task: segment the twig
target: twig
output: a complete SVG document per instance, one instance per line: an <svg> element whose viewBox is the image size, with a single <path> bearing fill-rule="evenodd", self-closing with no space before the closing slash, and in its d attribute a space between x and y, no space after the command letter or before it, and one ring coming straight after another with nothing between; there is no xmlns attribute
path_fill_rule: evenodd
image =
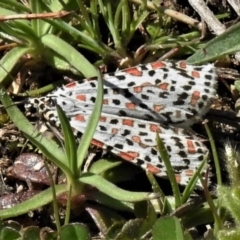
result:
<svg viewBox="0 0 240 240"><path fill-rule="evenodd" d="M61 18L66 16L72 13L73 12L62 11L58 11L60 12L41 13L25 14L16 14L12 15L0 16L0 21L4 21L20 19L38 19L55 18Z"/></svg>
<svg viewBox="0 0 240 240"><path fill-rule="evenodd" d="M239 17L240 15L240 4L239 0L228 0L228 2L232 7L238 15Z"/></svg>
<svg viewBox="0 0 240 240"><path fill-rule="evenodd" d="M218 20L206 5L204 1L202 0L188 0L193 9L197 12L206 23L211 30L217 35L219 35L223 33L226 29L224 25Z"/></svg>

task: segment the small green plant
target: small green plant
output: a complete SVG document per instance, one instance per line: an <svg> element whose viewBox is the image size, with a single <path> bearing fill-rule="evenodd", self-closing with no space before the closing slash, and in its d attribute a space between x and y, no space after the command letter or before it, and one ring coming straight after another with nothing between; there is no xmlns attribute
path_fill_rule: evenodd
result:
<svg viewBox="0 0 240 240"><path fill-rule="evenodd" d="M238 149L233 147L231 143L225 143L225 153L226 167L230 178L230 182L229 186L218 186L218 197L221 204L224 208L228 210L231 216L233 217L234 223L231 224L232 226L228 228L224 227L217 233L218 239L222 240L231 239L239 239L240 235L239 226L240 228L240 215L239 211L240 203L240 190L239 186L240 174L240 153Z"/></svg>
<svg viewBox="0 0 240 240"><path fill-rule="evenodd" d="M0 238L4 240L30 239L34 239L38 240L42 239L45 240L58 239L75 239L79 240L84 239L89 240L91 239L90 234L87 228L87 227L82 224L76 223L69 224L64 226L60 229L59 236L59 238L56 232L48 228L44 228L40 229L39 227L35 226L31 226L24 228L18 223L14 221L2 222L1 220L0 225Z"/></svg>

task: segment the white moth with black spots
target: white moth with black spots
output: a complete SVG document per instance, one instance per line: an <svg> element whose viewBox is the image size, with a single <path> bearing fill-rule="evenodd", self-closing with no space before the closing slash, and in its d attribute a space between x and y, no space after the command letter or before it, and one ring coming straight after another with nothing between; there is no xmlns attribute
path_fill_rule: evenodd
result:
<svg viewBox="0 0 240 240"><path fill-rule="evenodd" d="M104 75L104 93L102 113L93 139L92 144L107 150L124 159L149 170L160 177L167 177L166 169L157 151L155 137L157 132L167 148L171 163L174 169L177 182L185 186L194 173L208 151L205 145L197 137L178 127L187 127L202 117L208 110L210 104L216 93L216 81L217 77L215 67L211 64L200 66L192 66L183 61L175 62L169 62L157 61L157 62L141 65L113 73ZM83 133L95 103L98 83L96 79L86 79L81 81L74 81L57 89L44 97L29 99L26 105L27 109L34 108L55 126L61 126L56 111L56 103L61 106L75 131L78 135Z"/></svg>

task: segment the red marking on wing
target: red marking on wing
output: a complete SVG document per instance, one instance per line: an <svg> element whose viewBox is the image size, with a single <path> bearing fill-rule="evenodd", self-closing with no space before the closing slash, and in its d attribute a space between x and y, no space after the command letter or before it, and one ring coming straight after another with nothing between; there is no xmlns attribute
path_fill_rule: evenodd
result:
<svg viewBox="0 0 240 240"><path fill-rule="evenodd" d="M134 92L138 93L142 92L142 88L144 87L138 86L133 88Z"/></svg>
<svg viewBox="0 0 240 240"><path fill-rule="evenodd" d="M95 139L92 139L91 142L92 144L100 148L104 148L105 144Z"/></svg>
<svg viewBox="0 0 240 240"><path fill-rule="evenodd" d="M122 71L126 73L127 73L133 76L142 76L142 71L141 71L136 68L130 68Z"/></svg>
<svg viewBox="0 0 240 240"><path fill-rule="evenodd" d="M73 81L74 82L71 82L65 85L66 88L74 88L77 84L77 83Z"/></svg>
<svg viewBox="0 0 240 240"><path fill-rule="evenodd" d="M139 153L135 152L119 152L119 156L125 160L129 161L133 161L134 160L138 157L139 157Z"/></svg>
<svg viewBox="0 0 240 240"><path fill-rule="evenodd" d="M177 183L180 183L181 181L181 175L177 174L175 174L175 178Z"/></svg>
<svg viewBox="0 0 240 240"><path fill-rule="evenodd" d="M136 106L134 103L126 103L125 105L127 109L130 109L135 110Z"/></svg>
<svg viewBox="0 0 240 240"><path fill-rule="evenodd" d="M192 105L196 105L198 101L200 98L200 92L198 91L194 91L193 95L192 93L191 103Z"/></svg>
<svg viewBox="0 0 240 240"><path fill-rule="evenodd" d="M132 139L134 142L141 143L141 138L138 136L133 136Z"/></svg>
<svg viewBox="0 0 240 240"><path fill-rule="evenodd" d="M165 106L161 105L154 105L154 110L155 112L159 112L165 108Z"/></svg>
<svg viewBox="0 0 240 240"><path fill-rule="evenodd" d="M125 125L132 127L133 127L134 123L133 124L133 120L127 119L123 119L122 124Z"/></svg>
<svg viewBox="0 0 240 240"><path fill-rule="evenodd" d="M97 80L97 77L89 77L91 78L87 78L87 79L89 82L92 81Z"/></svg>
<svg viewBox="0 0 240 240"><path fill-rule="evenodd" d="M152 68L155 69L162 68L166 67L165 63L161 61L157 61L153 63L151 63Z"/></svg>
<svg viewBox="0 0 240 240"><path fill-rule="evenodd" d="M152 124L150 124L150 131L154 132L161 133L161 130L158 125Z"/></svg>
<svg viewBox="0 0 240 240"><path fill-rule="evenodd" d="M179 61L179 66L184 69L185 69L187 65L185 61L181 61L180 63Z"/></svg>
<svg viewBox="0 0 240 240"><path fill-rule="evenodd" d="M81 101L86 101L86 95L77 95L76 98L77 99Z"/></svg>
<svg viewBox="0 0 240 240"><path fill-rule="evenodd" d="M196 150L194 144L192 140L187 140L187 143L188 153L193 154L197 153L196 152Z"/></svg>
<svg viewBox="0 0 240 240"><path fill-rule="evenodd" d="M111 132L113 133L111 134L117 134L119 130L116 128L112 128Z"/></svg>
<svg viewBox="0 0 240 240"><path fill-rule="evenodd" d="M200 78L200 73L197 71L192 71L192 73L191 73L194 78Z"/></svg>
<svg viewBox="0 0 240 240"><path fill-rule="evenodd" d="M185 170L185 175L191 177L193 176L195 172L194 171L189 169L190 170Z"/></svg>
<svg viewBox="0 0 240 240"><path fill-rule="evenodd" d="M161 89L165 91L169 90L168 89L169 84L167 83L163 83L158 85L159 89Z"/></svg>
<svg viewBox="0 0 240 240"><path fill-rule="evenodd" d="M99 120L101 122L106 122L106 117L102 117L102 115Z"/></svg>
<svg viewBox="0 0 240 240"><path fill-rule="evenodd" d="M159 173L162 171L160 169L150 164L147 164L146 169L152 173L155 174Z"/></svg>
<svg viewBox="0 0 240 240"><path fill-rule="evenodd" d="M76 115L75 118L75 120L83 122L85 122L85 117L82 115Z"/></svg>
<svg viewBox="0 0 240 240"><path fill-rule="evenodd" d="M108 105L109 104L108 99L103 99L103 104Z"/></svg>

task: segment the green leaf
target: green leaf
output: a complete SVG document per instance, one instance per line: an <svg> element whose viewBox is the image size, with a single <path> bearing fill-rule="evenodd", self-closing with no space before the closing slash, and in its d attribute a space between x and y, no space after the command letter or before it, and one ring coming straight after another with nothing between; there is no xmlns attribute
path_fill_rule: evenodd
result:
<svg viewBox="0 0 240 240"><path fill-rule="evenodd" d="M90 234L87 228L82 224L77 223L73 223L73 224L66 225L61 228L60 235L60 240L72 239L77 240L89 240L91 239Z"/></svg>
<svg viewBox="0 0 240 240"><path fill-rule="evenodd" d="M39 37L44 35L50 33L51 29L52 29L50 24L45 21L44 21L41 19L32 19L31 22L32 29L34 30L35 34ZM49 10L49 8L46 8L44 5L43 1L40 1L30 0L29 3L31 9L33 13L41 13L48 12Z"/></svg>
<svg viewBox="0 0 240 240"><path fill-rule="evenodd" d="M134 204L135 215L139 218L144 219L144 220L141 225L141 230L142 234L144 234L150 230L152 229L152 227L157 220L157 213L156 213L154 208L150 201L143 201Z"/></svg>
<svg viewBox="0 0 240 240"><path fill-rule="evenodd" d="M70 36L78 41L79 42L84 44L79 44L79 46L94 52L104 57L108 54L113 53L113 50L102 42L98 42L92 38L84 32L80 31L74 27L67 23L61 20L52 20L47 19L43 20L46 21L50 23L53 26L66 33L72 35Z"/></svg>
<svg viewBox="0 0 240 240"><path fill-rule="evenodd" d="M197 180L198 182L199 180L199 175L204 171L202 170L206 168L207 159L208 161L209 154L207 153L204 157L203 161L201 163L198 167L193 175L189 181L182 194L182 204L187 202L189 199L191 195L196 187Z"/></svg>
<svg viewBox="0 0 240 240"><path fill-rule="evenodd" d="M18 240L20 236L21 236L19 232L14 229L8 227L4 227L6 228L3 228L0 234L0 239L7 240Z"/></svg>
<svg viewBox="0 0 240 240"><path fill-rule="evenodd" d="M23 235L22 238L22 240L30 240L28 239L40 240L40 228L36 226L30 226L26 228L25 228L22 235Z"/></svg>
<svg viewBox="0 0 240 240"><path fill-rule="evenodd" d="M40 41L45 45L56 52L58 54L64 58L68 63L74 67L80 72L87 78L91 77L96 76L96 69L88 62L86 58L82 55L74 48L69 44L56 36L51 34L48 34L40 38Z"/></svg>
<svg viewBox="0 0 240 240"><path fill-rule="evenodd" d="M5 86L6 85L10 83L4 81L4 80L9 74L15 65L16 65L20 58L21 57L32 50L32 48L24 47L15 47L9 51L1 58L0 65L0 82L1 86Z"/></svg>
<svg viewBox="0 0 240 240"><path fill-rule="evenodd" d="M91 199L93 199L100 204L103 205L107 206L109 208L114 209L119 211L130 212L132 213L134 208L133 203L120 201L116 199L115 199L108 195L100 191L95 191L91 193Z"/></svg>
<svg viewBox="0 0 240 240"><path fill-rule="evenodd" d="M172 187L173 193L175 200L175 206L176 208L180 206L181 204L181 197L179 188L177 184L174 171L171 165L171 163L167 150L164 145L163 141L161 139L161 135L160 137L157 133L156 135L157 147L161 157L163 160L164 164L166 167L167 171L167 175L170 181Z"/></svg>
<svg viewBox="0 0 240 240"><path fill-rule="evenodd" d="M52 202L53 197L51 188L48 188L40 193L25 201L20 203L17 205L13 207L8 209L0 210L0 219L6 219L11 217L15 217L23 214L28 213L28 212L43 206L51 202ZM56 194L58 195L67 191L67 185L65 184L60 184L62 185L57 185L55 186Z"/></svg>
<svg viewBox="0 0 240 240"><path fill-rule="evenodd" d="M92 219L95 223L98 228L103 235L106 235L108 228L115 222L124 220L124 217L117 213L116 211L109 209L109 206L106 207L94 204L94 205L92 204L86 208L86 211L91 215Z"/></svg>
<svg viewBox="0 0 240 240"><path fill-rule="evenodd" d="M240 222L240 214L239 210L240 206L240 188L238 187L225 187L221 186L220 188L219 186L218 193L219 199L221 200L221 204L227 209L229 210L234 219L239 226Z"/></svg>
<svg viewBox="0 0 240 240"><path fill-rule="evenodd" d="M109 159L101 159L95 162L91 165L89 170L90 172L95 174L99 174L103 173L108 170L116 167L122 164L122 161L118 161Z"/></svg>
<svg viewBox="0 0 240 240"><path fill-rule="evenodd" d="M82 137L81 142L79 146L77 151L78 161L77 165L79 171L81 167L82 167L84 159L88 150L90 144L94 135L96 129L101 113L102 109L103 93L103 81L101 77L99 72L95 70L98 76L98 83L96 100L94 106L93 110L90 116L84 133Z"/></svg>
<svg viewBox="0 0 240 240"><path fill-rule="evenodd" d="M189 228L195 227L201 225L210 224L208 223L214 222L214 219L213 214L207 202L204 202L204 203L197 206L197 205L188 208L188 209L184 209L184 211L186 210L186 212L182 214L181 212L175 214L180 215L181 221L184 227ZM217 199L214 203L217 206L219 203Z"/></svg>
<svg viewBox="0 0 240 240"><path fill-rule="evenodd" d="M240 32L240 23L238 23L231 27L222 34L207 43L205 47L197 52L187 59L187 63L190 64L199 64L214 60L215 59L222 57L222 56L231 54L236 52L240 50L240 44L239 40Z"/></svg>
<svg viewBox="0 0 240 240"><path fill-rule="evenodd" d="M117 237L118 234L120 234L121 230L125 223L124 221L120 221L116 222L109 228L107 234L107 238L105 239L109 239L120 240ZM125 238L124 240L129 240L129 238Z"/></svg>
<svg viewBox="0 0 240 240"><path fill-rule="evenodd" d="M53 12L57 12L63 10L71 11L75 11L78 7L78 1L66 0L62 0L60 1L43 1L49 9Z"/></svg>
<svg viewBox="0 0 240 240"><path fill-rule="evenodd" d="M53 50L52 49L48 49L42 53L42 55L47 64L61 71L70 71L74 74L76 75L80 75L81 73L78 71L61 56Z"/></svg>
<svg viewBox="0 0 240 240"><path fill-rule="evenodd" d="M157 221L153 227L152 234L153 236L153 240L165 239L178 240L185 240L184 235L184 233L180 222L178 218L172 216L168 216L166 217L162 217L159 219Z"/></svg>
<svg viewBox="0 0 240 240"><path fill-rule="evenodd" d="M116 238L113 239L120 240L125 240L140 239L141 237L146 231L142 231L142 227L144 223L144 220L142 219L137 218L137 219L130 220L125 223L122 227L120 231L117 231L117 230L119 226L118 225L114 225L117 227L116 229L112 228L111 229L112 232L114 229L117 234L116 233ZM108 235L110 235L110 231L109 230ZM112 239L111 237L110 239Z"/></svg>
<svg viewBox="0 0 240 240"><path fill-rule="evenodd" d="M11 10L15 12L17 8L17 13L29 13L31 12L30 9L23 4L21 3L19 3L15 0L1 0L0 5L0 15L3 15L1 11L6 8L9 10Z"/></svg>
<svg viewBox="0 0 240 240"><path fill-rule="evenodd" d="M0 227L0 232L4 227L8 227L14 229L19 232L22 230L22 227L19 222L15 221L11 220L13 221L6 221L2 222L1 220Z"/></svg>
<svg viewBox="0 0 240 240"><path fill-rule="evenodd" d="M139 201L148 200L158 197L158 195L157 194L153 194L141 192L132 192L121 189L116 186L110 182L109 182L100 176L89 173L83 173L79 179L80 182L88 184L93 186L100 190L102 192L116 199L127 202L135 202Z"/></svg>
<svg viewBox="0 0 240 240"><path fill-rule="evenodd" d="M238 80L234 82L234 85L239 92L240 92L240 81Z"/></svg>
<svg viewBox="0 0 240 240"><path fill-rule="evenodd" d="M60 120L61 126L62 132L63 130L65 148L67 157L68 159L68 165L71 170L72 171L75 178L78 178L79 170L78 172L77 159L77 152L76 141L74 136L73 131L69 122L64 112L61 107L57 105L57 110L58 116Z"/></svg>
<svg viewBox="0 0 240 240"><path fill-rule="evenodd" d="M31 22L27 20L13 20L15 21L1 22L0 25L0 29L7 35L11 35L17 38L17 39L21 39L24 40L29 43L34 43L36 40L37 35L36 34L32 28L31 23L30 25ZM1 15L6 16L11 15L15 15L18 13L7 9L1 8L0 7L0 11Z"/></svg>

